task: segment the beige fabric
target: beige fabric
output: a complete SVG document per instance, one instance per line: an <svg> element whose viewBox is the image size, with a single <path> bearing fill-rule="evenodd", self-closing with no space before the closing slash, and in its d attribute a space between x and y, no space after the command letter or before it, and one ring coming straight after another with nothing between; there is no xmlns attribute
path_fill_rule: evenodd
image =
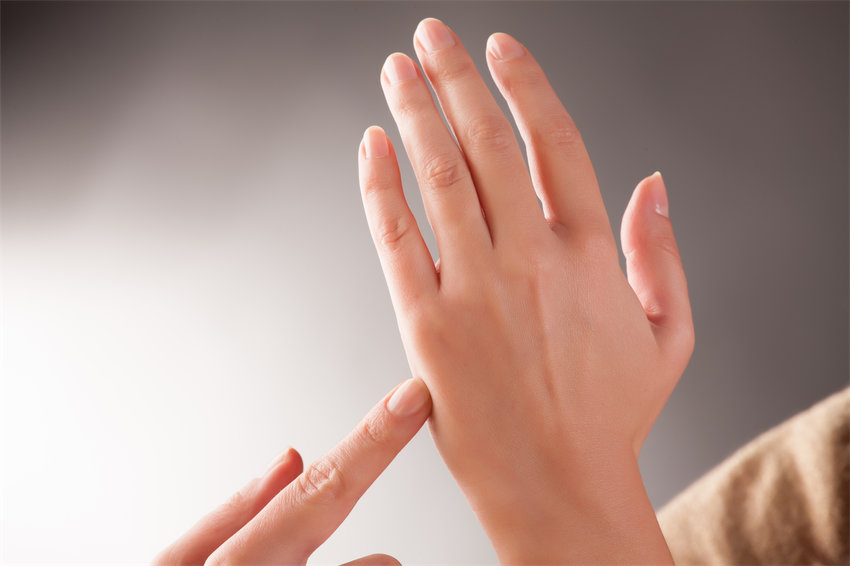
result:
<svg viewBox="0 0 850 566"><path fill-rule="evenodd" d="M739 450L676 497L658 513L658 520L677 564L850 564L850 504L848 478L850 474L850 387L829 397L811 408L763 434Z"/></svg>

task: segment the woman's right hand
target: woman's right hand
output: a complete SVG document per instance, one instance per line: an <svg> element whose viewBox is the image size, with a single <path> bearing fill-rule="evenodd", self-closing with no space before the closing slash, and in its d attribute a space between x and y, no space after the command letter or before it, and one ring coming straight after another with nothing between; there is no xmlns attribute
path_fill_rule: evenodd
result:
<svg viewBox="0 0 850 566"><path fill-rule="evenodd" d="M444 125L424 78L410 58L397 52L386 59L380 81L416 175L441 256L435 266L405 199L395 152L380 127L367 129L359 154L360 182L365 210L389 288L411 369L427 383L434 400L431 429L438 448L489 535L502 562L547 563L668 563L672 560L644 490L637 463L640 447L689 360L695 342L686 282L668 214L665 187L658 173L639 182L624 216L621 237L628 275L620 269L617 248L591 163L577 129L531 54L510 36L495 33L488 42L487 63L516 120L528 151L530 175L510 126L456 35L436 19L420 22L413 45L452 130ZM543 202L542 214L534 192Z"/></svg>
<svg viewBox="0 0 850 566"><path fill-rule="evenodd" d="M334 532L366 490L422 426L430 413L431 403L428 390L421 380L412 378L397 387L372 409L353 431L332 450L303 471L301 456L291 448L275 459L263 475L254 479L217 509L201 519L195 526L161 552L154 561L154 565L171 566L204 564L215 565L304 564L312 552ZM386 555L370 555L348 565L399 565L398 561Z"/></svg>

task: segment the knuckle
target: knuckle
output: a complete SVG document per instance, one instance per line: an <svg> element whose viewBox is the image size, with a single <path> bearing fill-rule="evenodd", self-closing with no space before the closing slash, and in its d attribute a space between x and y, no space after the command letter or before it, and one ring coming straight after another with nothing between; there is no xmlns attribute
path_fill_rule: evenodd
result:
<svg viewBox="0 0 850 566"><path fill-rule="evenodd" d="M409 220L397 216L391 217L383 217L377 222L374 239L381 249L390 252L395 252L402 248L407 235L410 233L411 227Z"/></svg>
<svg viewBox="0 0 850 566"><path fill-rule="evenodd" d="M449 155L442 153L430 157L422 164L422 177L423 183L433 191L440 191L451 190L458 187L464 178L465 166L460 157L455 155Z"/></svg>
<svg viewBox="0 0 850 566"><path fill-rule="evenodd" d="M539 92L544 88L549 88L548 80L540 68L532 68L525 66L513 67L511 72L504 73L501 77L502 84L508 96L514 98L523 91Z"/></svg>
<svg viewBox="0 0 850 566"><path fill-rule="evenodd" d="M695 348L695 327L694 327L692 315L688 307L688 312L681 322L677 331L677 336L679 340L679 344L685 361L689 360Z"/></svg>
<svg viewBox="0 0 850 566"><path fill-rule="evenodd" d="M221 511L222 513L233 514L241 514L243 510L250 507L253 499L250 494L256 484L256 480L252 480L247 486L232 494L223 505Z"/></svg>
<svg viewBox="0 0 850 566"><path fill-rule="evenodd" d="M405 307L404 313L405 327L413 331L414 338L420 336L423 331L428 332L432 327L435 319L440 318L436 315L439 311L436 304L424 298L416 301Z"/></svg>
<svg viewBox="0 0 850 566"><path fill-rule="evenodd" d="M586 261L597 261L604 264L613 260L619 263L617 248L611 237L610 232L603 227L598 228L586 227L586 228L571 235L570 237L572 249Z"/></svg>
<svg viewBox="0 0 850 566"><path fill-rule="evenodd" d="M389 443L391 437L389 424L383 411L381 411L376 414L370 415L364 420L358 430L358 439L362 444L371 445L383 446Z"/></svg>
<svg viewBox="0 0 850 566"><path fill-rule="evenodd" d="M550 147L570 151L580 146L582 142L580 134L573 120L566 112L558 112L553 115L543 120L530 127L530 136L533 143L546 147Z"/></svg>
<svg viewBox="0 0 850 566"><path fill-rule="evenodd" d="M422 112L423 108L423 104L419 97L413 94L408 92L394 100L393 107L396 115L401 119L409 120Z"/></svg>
<svg viewBox="0 0 850 566"><path fill-rule="evenodd" d="M260 478L255 478L238 491L234 493L222 504L213 513L218 517L235 517L246 523L257 511L258 502L257 491L260 482Z"/></svg>
<svg viewBox="0 0 850 566"><path fill-rule="evenodd" d="M499 270L499 279L505 284L507 288L522 289L525 294L532 294L536 291L539 279L539 275L543 267L538 258L532 255L529 255L513 260L504 260Z"/></svg>
<svg viewBox="0 0 850 566"><path fill-rule="evenodd" d="M416 304L405 313L406 323L406 327L405 331L408 336L410 341L415 344L428 344L432 342L434 337L447 335L446 333L450 331L446 324L446 317L442 315L444 310L435 304L428 306L427 301L422 301L423 304Z"/></svg>
<svg viewBox="0 0 850 566"><path fill-rule="evenodd" d="M329 502L339 499L344 492L345 482L338 464L327 457L323 457L312 464L296 479L296 490L301 498Z"/></svg>
<svg viewBox="0 0 850 566"><path fill-rule="evenodd" d="M509 275L512 280L521 284L521 288L525 289L530 295L541 295L543 289L553 281L563 280L560 272L563 267L558 264L558 258L553 254L534 251L526 254L523 258L509 263L503 268Z"/></svg>
<svg viewBox="0 0 850 566"><path fill-rule="evenodd" d="M655 248L668 255L677 262L681 261L680 255L677 243L674 236L669 232L657 235L653 243Z"/></svg>
<svg viewBox="0 0 850 566"><path fill-rule="evenodd" d="M503 117L493 116L483 116L470 119L466 124L465 131L466 137L473 146L487 151L503 153L511 149L515 141L512 130L508 126Z"/></svg>
<svg viewBox="0 0 850 566"><path fill-rule="evenodd" d="M679 367L680 371L683 372L691 358L695 348L695 336L694 327L690 319L677 325L668 345L671 357Z"/></svg>
<svg viewBox="0 0 850 566"><path fill-rule="evenodd" d="M362 192L367 199L377 197L384 192L393 188L390 184L387 183L373 172L363 181L362 188Z"/></svg>
<svg viewBox="0 0 850 566"><path fill-rule="evenodd" d="M477 71L472 61L465 57L461 58L447 57L432 69L431 74L435 83L442 84L457 81L462 81L475 76Z"/></svg>
<svg viewBox="0 0 850 566"><path fill-rule="evenodd" d="M658 252L668 256L675 262L681 262L680 254L676 240L671 230L667 229L659 229L656 227L655 229L633 234L629 246L624 245L624 255L628 261L639 261L642 259L650 258Z"/></svg>

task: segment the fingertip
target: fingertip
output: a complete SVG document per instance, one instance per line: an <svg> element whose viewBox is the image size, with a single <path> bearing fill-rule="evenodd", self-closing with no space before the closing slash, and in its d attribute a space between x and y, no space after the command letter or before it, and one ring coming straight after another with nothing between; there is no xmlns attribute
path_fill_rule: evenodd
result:
<svg viewBox="0 0 850 566"><path fill-rule="evenodd" d="M419 78L419 72L416 64L411 57L402 52L393 52L385 60L380 73L379 80L383 88L387 88L399 85L402 82Z"/></svg>
<svg viewBox="0 0 850 566"><path fill-rule="evenodd" d="M509 34L501 32L496 32L489 36L487 42L487 52L494 58L499 61L507 61L518 58L524 55L526 51L522 44Z"/></svg>
<svg viewBox="0 0 850 566"><path fill-rule="evenodd" d="M655 212L669 219L669 208L668 199L666 191L666 186L660 171L655 171L647 180L649 184L649 189L653 207Z"/></svg>
<svg viewBox="0 0 850 566"><path fill-rule="evenodd" d="M640 223L660 216L668 217L668 207L663 178L658 170L637 182L624 212L621 227L621 238L628 247L634 247L633 239L637 236L636 232L641 230Z"/></svg>
<svg viewBox="0 0 850 566"><path fill-rule="evenodd" d="M386 406L387 410L395 416L403 418L412 416L424 410L431 401L430 393L425 383L418 376L407 380L398 386L387 401Z"/></svg>
<svg viewBox="0 0 850 566"><path fill-rule="evenodd" d="M290 447L277 458L272 463L264 474L264 484L270 482L275 485L283 482L283 485L287 484L303 471L303 461L298 451Z"/></svg>
<svg viewBox="0 0 850 566"><path fill-rule="evenodd" d="M286 452L286 459L287 465L293 467L299 475L303 470L303 460L299 452L293 447L289 447Z"/></svg>
<svg viewBox="0 0 850 566"><path fill-rule="evenodd" d="M496 41L495 36L501 32L497 32L492 34L487 38L486 43L485 52L489 59L496 59Z"/></svg>
<svg viewBox="0 0 850 566"><path fill-rule="evenodd" d="M635 247L632 236L635 232L634 227L636 212L640 207L640 202L646 184L651 176L647 176L640 180L635 186L631 194L622 216L620 230L620 236L624 254L628 255L628 252Z"/></svg>
<svg viewBox="0 0 850 566"><path fill-rule="evenodd" d="M389 154L389 146L387 137L384 131L380 126L374 125L368 127L364 133L363 139L364 155L366 159L373 159L387 157Z"/></svg>

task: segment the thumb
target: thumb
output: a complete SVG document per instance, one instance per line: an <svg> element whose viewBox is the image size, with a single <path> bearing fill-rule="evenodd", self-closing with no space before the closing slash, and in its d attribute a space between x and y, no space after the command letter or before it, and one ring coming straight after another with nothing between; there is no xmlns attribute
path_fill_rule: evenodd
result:
<svg viewBox="0 0 850 566"><path fill-rule="evenodd" d="M621 242L626 261L628 281L638 298L652 326L661 351L679 361L683 370L693 350L694 333L686 280L668 211L668 203L665 184L659 171L637 184L624 214L621 226Z"/></svg>

